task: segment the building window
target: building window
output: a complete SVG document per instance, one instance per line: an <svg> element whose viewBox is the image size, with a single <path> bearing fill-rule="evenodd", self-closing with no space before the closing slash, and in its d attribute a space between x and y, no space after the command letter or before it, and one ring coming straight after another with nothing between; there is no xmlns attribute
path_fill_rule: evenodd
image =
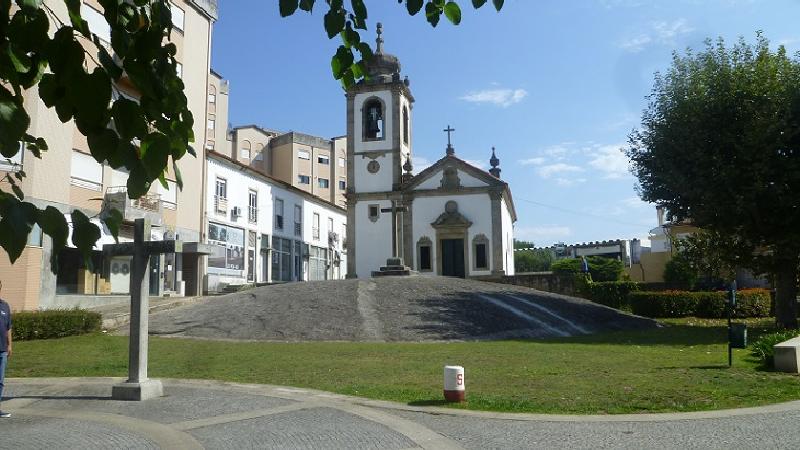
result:
<svg viewBox="0 0 800 450"><path fill-rule="evenodd" d="M207 128L212 131L215 130L215 120L214 116L210 116L210 117L207 121Z"/></svg>
<svg viewBox="0 0 800 450"><path fill-rule="evenodd" d="M168 187L164 188L159 182L158 187L158 191L160 198L162 204L165 209L176 210L177 208L177 191L178 189L175 181L167 180Z"/></svg>
<svg viewBox="0 0 800 450"><path fill-rule="evenodd" d="M180 78L182 79L182 74L183 66L181 63L177 62L176 63L176 75Z"/></svg>
<svg viewBox="0 0 800 450"><path fill-rule="evenodd" d="M216 102L216 90L215 86L211 85L209 87L208 99L208 103L213 104L217 103Z"/></svg>
<svg viewBox="0 0 800 450"><path fill-rule="evenodd" d="M206 143L206 149L209 150L214 150L215 144L213 140L208 140Z"/></svg>
<svg viewBox="0 0 800 450"><path fill-rule="evenodd" d="M312 228L312 236L314 240L319 240L320 238L320 215L317 213L313 213Z"/></svg>
<svg viewBox="0 0 800 450"><path fill-rule="evenodd" d="M365 102L363 109L363 140L381 140L385 138L384 125L384 112L382 102L376 97Z"/></svg>
<svg viewBox="0 0 800 450"><path fill-rule="evenodd" d="M257 191L251 189L249 190L248 213L248 219L250 223L257 223L258 212Z"/></svg>
<svg viewBox="0 0 800 450"><path fill-rule="evenodd" d="M295 205L294 210L294 232L295 236L302 236L302 207L299 205Z"/></svg>
<svg viewBox="0 0 800 450"><path fill-rule="evenodd" d="M334 222L333 218L328 218L328 227L327 231L329 240L329 247L333 247L336 245L334 245L337 240L335 236L334 226Z"/></svg>
<svg viewBox="0 0 800 450"><path fill-rule="evenodd" d="M301 184L310 184L310 177L306 175L298 175L298 183Z"/></svg>
<svg viewBox="0 0 800 450"><path fill-rule="evenodd" d="M403 109L403 140L404 144L408 145L409 141L409 119L408 110L406 106L404 106Z"/></svg>
<svg viewBox="0 0 800 450"><path fill-rule="evenodd" d="M368 206L368 218L373 222L377 221L379 217L380 211L379 205L375 204L373 204Z"/></svg>
<svg viewBox="0 0 800 450"><path fill-rule="evenodd" d="M276 198L274 202L274 208L275 222L274 227L279 230L283 230L284 226L284 203L282 199Z"/></svg>
<svg viewBox="0 0 800 450"><path fill-rule="evenodd" d="M341 156L338 160L338 166L344 168L346 163L346 162L345 158L341 158Z"/></svg>
<svg viewBox="0 0 800 450"><path fill-rule="evenodd" d="M22 168L22 162L24 151L23 143L19 142L18 152L13 156L9 158L4 157L0 154L0 171L13 172L20 171Z"/></svg>
<svg viewBox="0 0 800 450"><path fill-rule="evenodd" d="M324 178L320 178L319 177L318 182L320 188L325 188L325 189L329 188L329 180Z"/></svg>
<svg viewBox="0 0 800 450"><path fill-rule="evenodd" d="M173 27L178 30L182 32L184 31L185 15L185 11L171 2L170 3L170 8L172 17Z"/></svg>
<svg viewBox="0 0 800 450"><path fill-rule="evenodd" d="M330 160L328 156L326 156L320 155L322 156L318 156L318 163L324 165L328 165L330 164Z"/></svg>
<svg viewBox="0 0 800 450"><path fill-rule="evenodd" d="M341 178L339 181L339 189L342 190L346 190L346 186L347 184L345 179Z"/></svg>
<svg viewBox="0 0 800 450"><path fill-rule="evenodd" d="M225 179L217 177L216 179L215 202L215 211L220 214L227 214L227 182Z"/></svg>
<svg viewBox="0 0 800 450"><path fill-rule="evenodd" d="M38 247L42 247L42 243L43 237L42 230L38 224L34 223L32 228L28 236L27 243L28 246Z"/></svg>
<svg viewBox="0 0 800 450"><path fill-rule="evenodd" d="M292 281L292 257L291 253L292 249L292 240L272 236L272 281Z"/></svg>
<svg viewBox="0 0 800 450"><path fill-rule="evenodd" d="M71 184L75 186L96 191L102 191L103 165L98 163L91 155L75 150L72 153L72 157L70 170Z"/></svg>
<svg viewBox="0 0 800 450"><path fill-rule="evenodd" d="M417 244L418 266L418 270L422 272L432 272L432 242L430 238L426 237L421 237Z"/></svg>
<svg viewBox="0 0 800 450"><path fill-rule="evenodd" d="M299 159L310 160L310 153L307 151L302 150L298 150L297 155L297 156Z"/></svg>
<svg viewBox="0 0 800 450"><path fill-rule="evenodd" d="M474 262L473 269L478 270L489 270L489 265L488 248L489 240L484 234L479 234L473 238L473 244Z"/></svg>
<svg viewBox="0 0 800 450"><path fill-rule="evenodd" d="M241 145L240 148L240 158L245 159L250 159L251 157L251 144L248 140L244 140Z"/></svg>

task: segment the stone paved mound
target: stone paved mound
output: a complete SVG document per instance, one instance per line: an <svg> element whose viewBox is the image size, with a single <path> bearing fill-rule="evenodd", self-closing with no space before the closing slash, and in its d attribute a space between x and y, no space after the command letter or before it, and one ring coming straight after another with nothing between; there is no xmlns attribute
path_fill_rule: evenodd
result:
<svg viewBox="0 0 800 450"><path fill-rule="evenodd" d="M655 321L630 315L580 299L514 286L450 278L431 278L418 276L376 279L293 283L263 287L218 297L209 297L197 303L155 314L150 317L150 331L152 335L245 340L310 341L394 341L469 340L561 337L605 331L656 327Z"/></svg>

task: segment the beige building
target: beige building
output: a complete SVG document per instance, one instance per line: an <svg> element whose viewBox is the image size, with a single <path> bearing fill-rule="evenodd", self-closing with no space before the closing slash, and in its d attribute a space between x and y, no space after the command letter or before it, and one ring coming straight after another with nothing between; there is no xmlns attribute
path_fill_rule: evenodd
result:
<svg viewBox="0 0 800 450"><path fill-rule="evenodd" d="M72 122L62 123L54 111L41 103L36 87L26 93L26 109L31 117L30 134L43 137L50 148L39 160L26 150L12 161L0 163L0 178L9 172L24 170L27 175L21 185L26 200L40 207L55 206L69 219L70 210L79 209L92 218L108 205L119 208L126 219L120 233L120 241L132 240L132 220L148 216L154 224L150 239L178 238L187 243L184 253L163 255L151 259L150 295L194 295L202 289L203 257L198 250L204 223L204 194L205 154L203 143L207 142L207 111L212 27L217 17L217 0L172 0L174 29L170 40L177 46L178 71L184 82L189 108L194 114L197 158L187 156L178 162L185 184L184 190L178 191L172 174L168 174L168 190L156 183L147 195L136 201L127 200L126 187L127 173L97 162L91 155L86 141ZM94 273L88 270L79 252L73 248L63 249L59 255L59 272L54 274L50 269L51 240L35 228L20 259L12 266L5 252L0 251L0 277L3 281L3 296L15 310L86 305L106 301L105 295L128 293L130 262L128 258L105 258L100 250L103 243L114 243L108 231L104 230L93 255ZM103 7L95 0L84 0L81 11L91 30L105 43L110 43L110 30L102 15ZM69 17L63 0L44 0L63 22L69 23ZM139 95L124 76L118 86L120 94L135 100ZM89 43L89 52L98 51Z"/></svg>
<svg viewBox="0 0 800 450"><path fill-rule="evenodd" d="M252 124L227 128L229 104L229 83L219 74L211 69L208 88L207 111L209 119L207 124L208 134L205 147L271 177L287 183L312 195L341 207L345 206L345 195L347 187L347 139L345 135L328 139L292 131L287 133L269 129Z"/></svg>

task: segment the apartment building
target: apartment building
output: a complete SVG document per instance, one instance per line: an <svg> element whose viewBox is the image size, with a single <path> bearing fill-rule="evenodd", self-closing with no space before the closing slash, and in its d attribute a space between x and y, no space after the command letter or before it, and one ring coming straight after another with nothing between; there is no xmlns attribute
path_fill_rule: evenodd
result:
<svg viewBox="0 0 800 450"><path fill-rule="evenodd" d="M346 135L327 139L298 132L282 132L265 128L253 124L237 126L222 131L226 126L230 87L228 81L212 69L208 89L208 101L207 110L210 118L208 122L209 136L205 147L271 177L282 181L331 203L344 207L347 184L346 156L347 142Z"/></svg>
<svg viewBox="0 0 800 450"><path fill-rule="evenodd" d="M92 218L105 207L116 206L123 214L125 221L120 231L120 241L132 241L132 223L135 218L149 217L153 224L150 240L178 238L185 242L184 252L151 258L150 283L151 295L195 295L202 289L204 254L200 243L204 225L204 183L206 128L212 27L217 17L217 0L172 0L173 30L171 40L177 47L178 71L184 82L189 108L194 113L197 158L187 156L178 162L186 187L178 192L173 174L167 174L168 189L156 182L148 194L135 202L127 198L126 187L127 173L97 162L90 154L86 140L72 122L62 123L54 111L45 107L34 88L26 94L26 109L31 117L30 133L47 139L49 150L39 160L26 150L10 163L0 164L0 178L8 172L24 170L27 176L21 184L26 199L40 207L54 206L64 213L68 221L71 210L79 209ZM105 258L101 251L103 244L115 241L97 219L92 220L101 226L102 236L93 253L94 271L90 271L77 249L67 248L59 254L59 272L53 274L50 268L51 240L38 229L33 230L22 255L12 266L5 252L0 252L0 277L3 281L3 297L9 301L13 309L32 309L86 305L103 300L101 296L128 293L130 265L129 258ZM102 16L102 6L95 0L83 0L81 11L90 28L110 50L110 30ZM69 23L69 16L63 0L44 0L62 22ZM135 100L139 95L124 76L118 86L119 94ZM94 44L86 43L89 52L97 52Z"/></svg>
<svg viewBox="0 0 800 450"><path fill-rule="evenodd" d="M207 278L207 292L219 292L229 285L316 280L341 279L345 276L346 256L343 250L346 227L346 210L282 181L273 178L231 157L212 151L207 154L208 181L206 195L207 225L207 242L212 251L208 259Z"/></svg>

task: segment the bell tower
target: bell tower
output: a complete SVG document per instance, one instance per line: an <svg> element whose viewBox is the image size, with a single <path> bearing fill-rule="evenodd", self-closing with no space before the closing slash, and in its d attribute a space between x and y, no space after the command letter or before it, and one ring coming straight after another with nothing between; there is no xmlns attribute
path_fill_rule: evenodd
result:
<svg viewBox="0 0 800 450"><path fill-rule="evenodd" d="M412 132L411 123L411 115L414 100L410 90L408 77L401 79L401 67L397 57L384 52L382 32L382 25L378 22L376 51L366 68L367 77L347 90L347 130L349 191L356 193L386 192L399 189L403 179L404 164L407 169L410 165Z"/></svg>

